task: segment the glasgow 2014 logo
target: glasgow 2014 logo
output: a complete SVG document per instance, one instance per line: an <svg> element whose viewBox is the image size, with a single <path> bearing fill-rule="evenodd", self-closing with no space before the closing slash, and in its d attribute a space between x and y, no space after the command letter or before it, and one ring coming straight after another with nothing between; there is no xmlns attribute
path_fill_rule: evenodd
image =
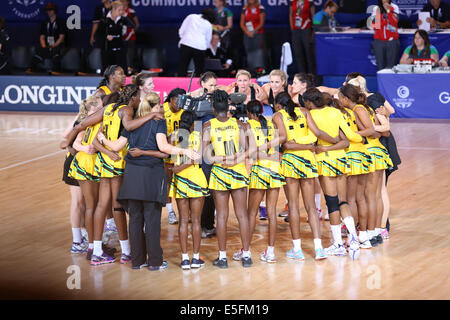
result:
<svg viewBox="0 0 450 320"><path fill-rule="evenodd" d="M39 15L41 9L44 4L44 0L9 0L8 2L11 9L14 13L16 15L21 18L26 19L30 19L35 17Z"/></svg>
<svg viewBox="0 0 450 320"><path fill-rule="evenodd" d="M409 98L410 94L410 92L409 88L403 85L402 85L397 88L397 94L398 98L394 98L393 100L395 104L398 108L405 109L411 107L415 100L414 98Z"/></svg>

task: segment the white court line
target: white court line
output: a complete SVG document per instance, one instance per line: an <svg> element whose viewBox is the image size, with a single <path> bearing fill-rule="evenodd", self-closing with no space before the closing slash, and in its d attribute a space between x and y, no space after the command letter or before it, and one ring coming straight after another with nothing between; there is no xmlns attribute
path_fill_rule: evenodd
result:
<svg viewBox="0 0 450 320"><path fill-rule="evenodd" d="M432 147L411 147L405 146L403 147L399 146L398 149L415 150L435 151L450 151L450 148L446 148Z"/></svg>
<svg viewBox="0 0 450 320"><path fill-rule="evenodd" d="M19 166L35 161L51 157L55 155L60 153L67 152L66 150L62 150L49 154L39 157L24 161L18 163L2 168L0 168L0 171L2 171Z"/></svg>

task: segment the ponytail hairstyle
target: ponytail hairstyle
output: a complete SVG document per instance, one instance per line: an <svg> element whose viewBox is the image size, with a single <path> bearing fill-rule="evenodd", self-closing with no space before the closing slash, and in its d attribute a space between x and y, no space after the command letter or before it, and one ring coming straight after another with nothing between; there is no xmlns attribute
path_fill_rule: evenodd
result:
<svg viewBox="0 0 450 320"><path fill-rule="evenodd" d="M346 77L346 81L345 79L346 83L347 83L352 79L359 77L365 78L363 77L365 76L361 73L357 72L353 72L349 73Z"/></svg>
<svg viewBox="0 0 450 320"><path fill-rule="evenodd" d="M145 82L148 78L152 78L151 74L147 72L140 72L140 73L131 77L131 83L135 85L139 88L141 86L143 86Z"/></svg>
<svg viewBox="0 0 450 320"><path fill-rule="evenodd" d="M103 78L100 82L97 88L97 89L103 86L108 86L109 84L110 77L113 75L120 66L116 65L109 65L105 70L103 74Z"/></svg>
<svg viewBox="0 0 450 320"><path fill-rule="evenodd" d="M215 91L214 91L211 96L212 106L214 110L218 113L227 113L229 109L229 102L228 104L229 95L224 91L219 89Z"/></svg>
<svg viewBox="0 0 450 320"><path fill-rule="evenodd" d="M284 110L286 110L290 117L295 121L296 121L298 117L296 113L295 112L296 105L292 100L290 96L287 92L281 92L276 95L275 99L275 103L280 105L282 106Z"/></svg>
<svg viewBox="0 0 450 320"><path fill-rule="evenodd" d="M359 88L359 91L363 93L368 93L366 82L365 78L361 76L358 76L346 82L349 84L353 85L358 88Z"/></svg>
<svg viewBox="0 0 450 320"><path fill-rule="evenodd" d="M314 76L313 74L305 73L296 73L294 77L298 79L301 83L306 83L306 89L308 89L314 86L315 82Z"/></svg>
<svg viewBox="0 0 450 320"><path fill-rule="evenodd" d="M256 100L252 100L247 103L247 111L251 114L258 116L259 121L261 125L262 130L264 134L264 136L267 136L268 125L267 124L267 120L263 115L263 107L260 101Z"/></svg>
<svg viewBox="0 0 450 320"><path fill-rule="evenodd" d="M170 101L171 99L179 96L179 95L183 95L187 93L186 92L184 89L180 88L177 87L177 88L172 89L169 93L164 101L165 102L170 103Z"/></svg>
<svg viewBox="0 0 450 320"><path fill-rule="evenodd" d="M183 139L187 136L185 134L190 132L190 129L195 120L195 115L193 112L185 110L180 117L179 130L183 129L185 130L184 132L178 131L177 137L177 141L181 148L187 148L188 146L188 138L187 140Z"/></svg>
<svg viewBox="0 0 450 320"><path fill-rule="evenodd" d="M374 111L366 105L366 98L365 94L359 91L358 87L355 86L351 84L347 84L343 86L338 90L341 92L342 96L343 95L354 103L363 105L366 109L370 115L374 115Z"/></svg>
<svg viewBox="0 0 450 320"><path fill-rule="evenodd" d="M215 73L211 71L208 71L200 75L199 82L200 85L202 82L206 82L210 79L212 78L217 79L217 77Z"/></svg>
<svg viewBox="0 0 450 320"><path fill-rule="evenodd" d="M140 118L149 114L153 108L161 103L161 100L158 94L154 92L151 92L144 97L140 103L136 112L136 118Z"/></svg>
<svg viewBox="0 0 450 320"><path fill-rule="evenodd" d="M124 105L128 105L131 99L138 94L139 90L137 86L133 84L129 84L125 86L124 86L120 92L119 93L119 97L112 110L113 112L116 111L119 106Z"/></svg>
<svg viewBox="0 0 450 320"><path fill-rule="evenodd" d="M79 112L78 116L77 121L81 121L85 118L87 117L88 113L94 105L95 106L98 102L99 99L100 101L100 97L93 95L92 95L81 101L79 108Z"/></svg>
<svg viewBox="0 0 450 320"><path fill-rule="evenodd" d="M303 100L308 101L309 101L319 108L324 106L329 99L324 99L323 93L316 88L308 88L303 95Z"/></svg>

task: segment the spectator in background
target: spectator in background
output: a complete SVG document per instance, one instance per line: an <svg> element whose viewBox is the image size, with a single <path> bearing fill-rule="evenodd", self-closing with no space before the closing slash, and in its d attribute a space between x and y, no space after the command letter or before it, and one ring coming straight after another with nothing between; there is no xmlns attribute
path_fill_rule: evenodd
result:
<svg viewBox="0 0 450 320"><path fill-rule="evenodd" d="M426 12L430 12L430 16L427 20L430 24L430 28L450 28L450 4L444 2L440 0L430 0L430 3L425 5L422 11ZM420 19L416 22L419 28L422 23Z"/></svg>
<svg viewBox="0 0 450 320"><path fill-rule="evenodd" d="M44 61L46 59L51 59L53 64L51 72L53 74L57 74L60 70L61 58L61 52L67 30L65 21L57 17L57 5L53 3L48 3L45 8L48 18L41 23L40 32L40 46L36 47L36 52L31 62L32 68L27 71L32 72L37 71L39 63Z"/></svg>
<svg viewBox="0 0 450 320"><path fill-rule="evenodd" d="M313 18L313 27L315 31L335 31L336 26L338 25L337 21L334 16L338 10L338 5L332 0L328 0L325 4L322 10L315 14Z"/></svg>
<svg viewBox="0 0 450 320"><path fill-rule="evenodd" d="M127 74L130 75L135 72L136 72L139 67L139 62L137 54L136 43L136 32L139 27L139 22L135 10L131 6L131 0L120 0L122 4L125 9L125 12L130 19L134 22L135 26L134 28L127 26L126 33L123 38L126 42L128 50L129 48L130 55L129 59L131 63L128 67Z"/></svg>
<svg viewBox="0 0 450 320"><path fill-rule="evenodd" d="M179 30L180 42L179 40L180 55L179 59L178 76L186 76L190 60L193 59L195 67L195 74L198 75L202 74L204 69L204 63L206 55L206 51L210 44L212 36L212 24L215 23L216 17L216 11L212 8L204 8L200 14L189 14L184 20Z"/></svg>
<svg viewBox="0 0 450 320"><path fill-rule="evenodd" d="M251 51L257 50L259 49L264 50L265 46L264 37L264 25L266 16L265 9L260 3L259 0L247 0L246 4L243 8L240 19L240 26L244 34L244 45L247 55Z"/></svg>
<svg viewBox="0 0 450 320"><path fill-rule="evenodd" d="M206 57L210 59L220 59L223 69L224 70L215 70L215 71L219 77L229 77L230 75L232 63L233 62L230 58L226 49L222 47L221 39L218 32L213 32L211 42L206 52Z"/></svg>
<svg viewBox="0 0 450 320"><path fill-rule="evenodd" d="M97 6L94 11L93 21L91 34L90 39L90 45L101 49L102 66L102 70L105 70L106 66L105 47L104 43L105 35L104 25L102 25L102 28L99 28L101 21L106 19L106 17L109 12L111 8L111 0L101 0L102 4Z"/></svg>
<svg viewBox="0 0 450 320"><path fill-rule="evenodd" d="M398 25L399 17L398 19L399 10L397 6L391 3L391 0L378 0L378 4L371 15L376 17L372 24L375 31L373 47L378 69L379 70L395 67L394 66L397 62L400 46L398 30Z"/></svg>
<svg viewBox="0 0 450 320"><path fill-rule="evenodd" d="M10 48L9 41L10 39L8 34L5 28L5 19L2 17L0 17L0 74L10 74L11 67L10 64L11 53Z"/></svg>
<svg viewBox="0 0 450 320"><path fill-rule="evenodd" d="M230 45L230 38L231 30L233 26L233 14L231 10L226 7L226 0L214 0L213 3L215 10L217 14L216 24L213 25L213 29L219 33L221 40L221 47L228 51Z"/></svg>
<svg viewBox="0 0 450 320"><path fill-rule="evenodd" d="M311 29L312 21L315 11L313 0L291 0L291 4L289 10L289 21L292 37L292 44L298 72L303 73L315 73L314 35L313 34L313 30Z"/></svg>
<svg viewBox="0 0 450 320"><path fill-rule="evenodd" d="M413 44L408 46L404 51L402 56L400 60L400 64L412 64L414 59L433 59L435 64L437 64L439 60L439 56L438 52L436 48L430 44L430 39L429 41L428 33L424 30L417 30L414 35Z"/></svg>
<svg viewBox="0 0 450 320"><path fill-rule="evenodd" d="M106 19L101 20L99 28L104 28L105 32L105 37L104 41L105 49L105 66L113 65L117 65L121 66L125 74L128 69L127 65L126 46L125 42L123 38L128 27L135 28L135 24L128 16L123 5L120 1L114 1L111 5L111 11L107 13Z"/></svg>
<svg viewBox="0 0 450 320"><path fill-rule="evenodd" d="M439 62L439 65L443 67L448 67L449 65L450 54L450 50L446 52Z"/></svg>

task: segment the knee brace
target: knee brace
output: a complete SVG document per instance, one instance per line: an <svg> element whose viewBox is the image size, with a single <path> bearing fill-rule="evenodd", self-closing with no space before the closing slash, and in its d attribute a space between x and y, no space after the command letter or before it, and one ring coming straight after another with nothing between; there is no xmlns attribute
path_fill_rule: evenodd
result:
<svg viewBox="0 0 450 320"><path fill-rule="evenodd" d="M326 205L328 209L328 213L330 214L334 212L339 210L339 200L337 195L335 196L330 196L325 194Z"/></svg>
<svg viewBox="0 0 450 320"><path fill-rule="evenodd" d="M121 212L125 213L125 210L121 207L119 208L114 208L113 211L116 212Z"/></svg>

